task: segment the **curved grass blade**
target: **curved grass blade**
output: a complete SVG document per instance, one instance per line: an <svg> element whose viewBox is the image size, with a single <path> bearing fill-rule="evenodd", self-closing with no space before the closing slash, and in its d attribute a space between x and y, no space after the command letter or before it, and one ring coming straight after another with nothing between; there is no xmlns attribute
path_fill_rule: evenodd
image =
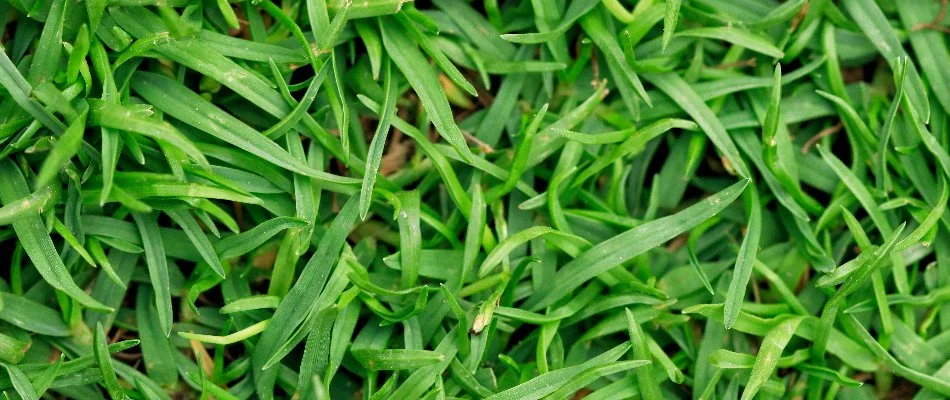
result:
<svg viewBox="0 0 950 400"><path fill-rule="evenodd" d="M75 119L72 122L50 151L40 168L33 186L37 188L46 186L77 152L81 143L85 125L87 113L84 112Z"/></svg>
<svg viewBox="0 0 950 400"><path fill-rule="evenodd" d="M617 361L590 368L569 381L563 386L553 393L546 397L546 399L560 399L568 397L573 393L577 392L601 377L618 373L632 369L640 369L650 364L650 362L645 360L632 360L630 361ZM643 393L644 399L653 398ZM649 381L653 381L651 376Z"/></svg>
<svg viewBox="0 0 950 400"><path fill-rule="evenodd" d="M213 246L208 238L202 230L198 223L187 211L181 210L166 210L165 214L169 216L173 221L181 227L186 235L201 255L204 262L221 278L225 278L225 273L222 267L221 262L217 255Z"/></svg>
<svg viewBox="0 0 950 400"><path fill-rule="evenodd" d="M166 77L152 73L138 72L132 82L132 88L146 99L163 111L184 122L282 168L327 182L343 184L355 184L358 180L338 176L314 169L293 157L278 145L233 116L227 113L177 82Z"/></svg>
<svg viewBox="0 0 950 400"><path fill-rule="evenodd" d="M438 79L419 50L406 34L401 26L395 24L382 24L382 36L384 45L390 57L412 86L440 135L455 148L464 161L468 162L474 156L471 152L461 131L455 122L445 94L438 84Z"/></svg>
<svg viewBox="0 0 950 400"><path fill-rule="evenodd" d="M551 324L570 317L578 312L584 307L592 302L602 288L600 284L595 283L588 286L579 294L573 298L566 304L546 314L540 314L516 308L496 306L494 313L514 320L537 325ZM518 265L526 265L530 262L523 262Z"/></svg>
<svg viewBox="0 0 950 400"><path fill-rule="evenodd" d="M127 285L122 280L117 273L106 255L104 250L101 245L100 240L92 236L86 236L86 244L89 248L89 253L95 260L97 264L101 267L103 271L110 280L122 289L126 289Z"/></svg>
<svg viewBox="0 0 950 400"><path fill-rule="evenodd" d="M759 352L752 367L751 375L745 389L742 394L741 400L751 400L766 383L770 379L776 368L779 358L798 327L805 318L800 316L798 317L791 317L780 322L766 334L759 349Z"/></svg>
<svg viewBox="0 0 950 400"><path fill-rule="evenodd" d="M892 231L890 223L877 204L874 200L869 190L853 172L849 169L829 150L819 144L818 148L821 155L825 161L860 202L876 225L884 235L890 235Z"/></svg>
<svg viewBox="0 0 950 400"><path fill-rule="evenodd" d="M946 150L938 139L926 127L920 117L915 111L913 102L910 96L905 96L902 100L904 107L910 112L906 115L910 120L912 125L923 143L925 148L932 154L943 171L946 177L950 177L950 153Z"/></svg>
<svg viewBox="0 0 950 400"><path fill-rule="evenodd" d="M453 83L470 95L476 97L478 94L474 87L440 49L429 36L421 32L409 18L401 14L398 14L394 16L414 41L418 43L427 54L432 58L435 63ZM474 50L467 55L477 63L481 61L477 56L472 54Z"/></svg>
<svg viewBox="0 0 950 400"><path fill-rule="evenodd" d="M879 359L883 360L896 375L900 376L925 388L931 390L944 396L950 396L950 384L945 380L919 372L901 364L881 346L857 320L855 316L851 315L844 316L843 322L855 332L865 344Z"/></svg>
<svg viewBox="0 0 950 400"><path fill-rule="evenodd" d="M643 78L657 87L671 98L696 122L730 164L726 167L732 169L741 177L747 178L751 177L749 169L739 154L738 150L719 119L713 111L683 79L674 73L655 75L646 73Z"/></svg>
<svg viewBox="0 0 950 400"><path fill-rule="evenodd" d="M877 149L878 153L876 174L878 190L886 190L891 187L891 178L888 174L887 157L890 150L890 139L893 134L893 130L894 123L898 110L901 105L904 92L908 59L902 57L894 66L894 73L895 93L887 114L879 132L880 141Z"/></svg>
<svg viewBox="0 0 950 400"><path fill-rule="evenodd" d="M604 21L607 16L602 12L593 12L585 15L580 21L581 26L598 48L611 60L612 64L620 68L622 78L632 85L640 98L650 107L652 107L652 102L650 97L644 88L638 76L625 59L622 48L617 41L615 35L609 31L607 23Z"/></svg>
<svg viewBox="0 0 950 400"><path fill-rule="evenodd" d="M814 337L812 349L812 358L821 362L824 358L824 353L827 347L832 329L838 313L846 298L865 285L867 281L880 267L881 262L890 255L906 224L901 224L880 248L874 251L869 259L855 273L851 274L843 284L824 305L821 315L821 322Z"/></svg>
<svg viewBox="0 0 950 400"><path fill-rule="evenodd" d="M279 304L280 298L276 296L266 295L258 295L232 301L220 308L219 312L223 314L227 314L252 310L276 308Z"/></svg>
<svg viewBox="0 0 950 400"><path fill-rule="evenodd" d="M536 294L523 306L530 310L537 310L549 305L570 294L570 292L596 276L613 268L669 240L717 214L736 199L749 184L749 180L743 180L673 215L657 219L634 228L598 244L582 253L559 270L555 277L555 284L545 292Z"/></svg>
<svg viewBox="0 0 950 400"><path fill-rule="evenodd" d="M568 384L572 379L591 368L614 362L621 358L630 348L630 344L624 343L604 352L582 364L553 371L533 378L521 384L488 397L484 400L537 400Z"/></svg>
<svg viewBox="0 0 950 400"><path fill-rule="evenodd" d="M37 214L41 214L57 202L61 194L62 188L60 183L54 183L36 190L28 196L12 201L5 201L3 206L0 209L0 225L8 225L22 217Z"/></svg>
<svg viewBox="0 0 950 400"><path fill-rule="evenodd" d="M265 329L252 355L252 364L261 368L293 333L296 328L310 311L317 299L312 293L322 290L329 276L331 267L337 259L353 224L358 216L358 198L352 197L347 201L326 231L317 249L300 274L297 280L276 310L267 329ZM254 375L255 385L259 395L268 396L276 379L276 371L272 369Z"/></svg>
<svg viewBox="0 0 950 400"><path fill-rule="evenodd" d="M132 132L153 138L157 140L164 141L182 151L206 169L209 164L205 157L195 146L192 142L167 122L153 121L143 117L130 108L93 100L90 104L90 125Z"/></svg>
<svg viewBox="0 0 950 400"><path fill-rule="evenodd" d="M554 129L552 132L561 137L567 138L569 140L591 145L598 144L611 144L621 142L629 138L637 131L635 127L603 133L591 134L562 129Z"/></svg>
<svg viewBox="0 0 950 400"><path fill-rule="evenodd" d="M796 365L796 368L807 374L841 385L849 387L858 387L863 386L864 382L853 379L837 371L824 367L820 367L807 363Z"/></svg>
<svg viewBox="0 0 950 400"><path fill-rule="evenodd" d="M90 296L77 285L56 251L52 241L47 233L47 229L39 215L26 215L12 222L13 228L20 243L44 280L52 286L62 291L82 304L93 309L112 312L112 308L104 305ZM0 199L5 205L29 195L27 183L20 171L10 160L0 160Z"/></svg>
<svg viewBox="0 0 950 400"><path fill-rule="evenodd" d="M855 271L864 266L867 260L871 257L871 253L861 253L854 258L836 268L823 276L816 281L816 287L825 287L842 283Z"/></svg>
<svg viewBox="0 0 950 400"><path fill-rule="evenodd" d="M261 134L267 137L273 139L281 137L290 129L296 126L302 117L307 113L310 106L316 97L318 93L321 83L325 80L328 69L328 65L324 64L317 75L313 77L302 99L298 102L290 97L286 100L294 107L291 112L286 115L279 121ZM278 85L285 85L283 78L271 59L271 69L275 74L278 81Z"/></svg>
<svg viewBox="0 0 950 400"><path fill-rule="evenodd" d="M626 156L638 154L644 150L648 142L673 129L692 130L698 129L698 125L691 121L681 119L667 118L655 122L634 131L633 135L617 146L612 148L608 153L599 157L590 165L581 172L575 180L575 186L582 182L586 181L600 171L614 163L616 161Z"/></svg>
<svg viewBox="0 0 950 400"><path fill-rule="evenodd" d="M95 262L91 256L75 236L57 217L53 216L52 221L53 230L57 232L70 247L75 251L91 266L96 266Z"/></svg>
<svg viewBox="0 0 950 400"><path fill-rule="evenodd" d="M554 236L559 236L565 240L554 240L550 243L557 245L566 251L574 253L590 246L590 244L586 239L548 227L542 226L534 226L507 237L497 244L486 257L479 268L478 273L479 277L487 276L498 264L512 252L520 246L534 239L541 237Z"/></svg>
<svg viewBox="0 0 950 400"><path fill-rule="evenodd" d="M384 97L381 110L378 114L379 118L375 132L369 148L367 159L367 166L364 173L360 194L360 218L365 220L371 204L373 189L381 163L384 149L395 112L397 89L392 72L392 64L388 59L385 63L383 82Z"/></svg>
<svg viewBox="0 0 950 400"><path fill-rule="evenodd" d="M432 144L422 132L407 122L396 116L393 120L393 126L412 138L420 148L431 160L440 176L445 183L450 196L463 214L467 214L471 207L471 200L466 193L446 156L441 153L436 146ZM365 96L357 95L358 99L362 102L369 108L378 114L380 108L379 104ZM478 157L472 160L480 160Z"/></svg>
<svg viewBox="0 0 950 400"><path fill-rule="evenodd" d="M946 179L940 179L942 189L940 196L936 204L916 228L896 245L894 251L899 253L924 240L925 236L933 230L944 213L950 200L950 184L948 184ZM923 243L926 247L931 244L933 239L928 240Z"/></svg>
<svg viewBox="0 0 950 400"><path fill-rule="evenodd" d="M596 7L600 2L600 0L578 0L570 3L565 13L563 18L556 28L545 32L520 34L504 34L500 36L503 39L514 43L535 44L548 42L562 35L579 19Z"/></svg>
<svg viewBox="0 0 950 400"><path fill-rule="evenodd" d="M828 351L836 356L849 367L864 371L875 371L878 367L873 354L864 347L855 342L836 329L832 329L828 342ZM765 336L775 323L740 311L740 315L733 329L737 331L758 336ZM722 320L723 304L701 304L703 305L691 306L683 309L683 314L699 314L718 321ZM796 335L806 339L815 340L820 322L817 318L807 317L801 328L795 331Z"/></svg>
<svg viewBox="0 0 950 400"><path fill-rule="evenodd" d="M843 99L832 94L818 90L816 93L821 96L833 102L840 110L844 111L844 117L849 120L850 126L854 126L862 140L874 148L878 145L878 141L867 125L850 104Z"/></svg>
<svg viewBox="0 0 950 400"><path fill-rule="evenodd" d="M512 163L508 169L508 177L501 186L496 186L485 193L485 201L489 204L493 203L511 191L519 183L528 161L535 135L539 128L541 122L547 113L548 105L546 102L532 119L523 134L512 157Z"/></svg>
<svg viewBox="0 0 950 400"><path fill-rule="evenodd" d="M34 387L26 375L15 365L4 363L0 363L10 377L15 392L24 400L38 400L39 398Z"/></svg>
<svg viewBox="0 0 950 400"><path fill-rule="evenodd" d="M22 75L10 59L6 52L0 52L0 73L0 84L17 104L39 122L57 134L61 134L66 130L66 126L49 111L41 105L38 101L31 97L32 87Z"/></svg>
<svg viewBox="0 0 950 400"><path fill-rule="evenodd" d="M934 20L938 15L928 15L928 10L933 10L937 8L923 6L910 0L897 0L896 5L898 14L905 28L909 29L908 35L911 46L922 70L931 88L940 88L950 87L950 71L940 66L950 64L950 53L947 48L944 36L939 31L928 29L918 29L921 25ZM935 89L933 93L946 112L950 114L950 94L943 90Z"/></svg>
<svg viewBox="0 0 950 400"><path fill-rule="evenodd" d="M874 46L887 61L890 65L894 65L899 57L908 57L901 42L897 37L883 12L873 0L843 0L842 5ZM912 100L913 107L918 117L925 123L929 123L931 111L926 89L913 62L909 62L907 73L908 85L905 89L907 97Z"/></svg>
<svg viewBox="0 0 950 400"><path fill-rule="evenodd" d="M291 217L277 217L264 222L244 232L224 238L214 244L215 251L219 254L222 260L233 258L243 255L257 248L283 230L306 227L307 223L299 219Z"/></svg>
<svg viewBox="0 0 950 400"><path fill-rule="evenodd" d="M784 52L766 38L757 34L741 28L733 26L734 27L709 27L695 28L675 33L678 36L715 39L725 41L771 57L778 58L784 57Z"/></svg>
<svg viewBox="0 0 950 400"><path fill-rule="evenodd" d="M123 51L112 65L113 70L119 69L117 68L132 58L141 56L155 47L166 44L178 39L174 37L168 32L160 32L140 38L136 40Z"/></svg>
<svg viewBox="0 0 950 400"><path fill-rule="evenodd" d="M200 342L221 345L226 345L236 343L247 339L265 330L271 320L264 320L238 331L225 336L218 336L201 334L197 334L189 332L179 332L178 335L186 339L193 340Z"/></svg>
<svg viewBox="0 0 950 400"><path fill-rule="evenodd" d="M710 354L709 358L709 362L716 367L722 369L752 369L756 361L756 357L750 354L740 353L723 349L719 349ZM799 350L790 355L779 358L774 365L779 368L785 368L797 366L807 361L809 356L807 350Z"/></svg>
<svg viewBox="0 0 950 400"><path fill-rule="evenodd" d="M63 321L58 312L42 304L33 301L24 296L19 296L9 293L0 293L0 319L26 331L42 335L61 337L70 336L69 328Z"/></svg>

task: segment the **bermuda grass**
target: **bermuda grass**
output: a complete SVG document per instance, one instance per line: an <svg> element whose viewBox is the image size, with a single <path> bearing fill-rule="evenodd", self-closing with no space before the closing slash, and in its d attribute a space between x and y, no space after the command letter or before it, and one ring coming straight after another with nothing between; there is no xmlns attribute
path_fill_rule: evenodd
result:
<svg viewBox="0 0 950 400"><path fill-rule="evenodd" d="M950 397L950 63L945 0L0 0L0 389L8 399L587 399L940 399Z"/></svg>

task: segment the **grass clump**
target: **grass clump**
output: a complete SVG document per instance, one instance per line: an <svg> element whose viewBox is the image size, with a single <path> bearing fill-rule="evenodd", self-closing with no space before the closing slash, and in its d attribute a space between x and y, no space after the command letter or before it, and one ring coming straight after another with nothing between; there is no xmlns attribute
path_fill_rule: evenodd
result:
<svg viewBox="0 0 950 400"><path fill-rule="evenodd" d="M9 398L422 399L904 398L933 399L950 397L950 154L950 61L944 0L540 0L536 1L138 0L0 0L0 7L0 318L0 388Z"/></svg>

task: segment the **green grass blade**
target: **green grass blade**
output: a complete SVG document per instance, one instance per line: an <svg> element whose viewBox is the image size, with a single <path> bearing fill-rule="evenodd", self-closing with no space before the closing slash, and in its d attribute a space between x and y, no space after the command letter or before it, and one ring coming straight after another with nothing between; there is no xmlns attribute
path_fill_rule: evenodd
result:
<svg viewBox="0 0 950 400"><path fill-rule="evenodd" d="M556 284L546 292L535 295L525 306L530 310L536 310L551 304L567 295L574 289L596 276L618 265L663 243L715 215L738 197L748 185L749 181L740 181L678 213L646 223L598 244L563 266L557 274Z"/></svg>
<svg viewBox="0 0 950 400"><path fill-rule="evenodd" d="M393 24L388 26L383 25L382 34L384 46L393 62L404 75L418 95L423 106L432 119L433 124L440 135L456 149L465 162L474 157L457 125L452 117L448 102L443 91L438 85L438 80L421 53L412 42L406 33L397 25Z"/></svg>
<svg viewBox="0 0 950 400"><path fill-rule="evenodd" d="M737 27L725 27L717 28L706 27L702 28L695 28L678 32L676 36L703 38L715 39L725 41L771 57L778 58L784 57L784 52L768 39L750 31Z"/></svg>
<svg viewBox="0 0 950 400"><path fill-rule="evenodd" d="M871 0L847 0L842 2L843 8L849 12L851 16L880 54L893 66L896 62L898 57L907 57L907 53L888 22L885 15L875 2ZM918 117L925 123L929 122L931 111L926 89L918 73L915 63L911 62L908 66L907 74L908 84L906 95L911 99Z"/></svg>
<svg viewBox="0 0 950 400"><path fill-rule="evenodd" d="M757 189L753 187L745 192L747 201L746 207L747 213L746 235L743 240L736 259L735 270L726 296L724 320L724 326L729 330L734 325L743 302L748 284L751 277L761 236L762 224L761 206Z"/></svg>
<svg viewBox="0 0 950 400"><path fill-rule="evenodd" d="M539 399L553 392L566 384L573 378L590 368L607 363L611 363L621 358L630 348L629 344L621 344L599 355L580 365L564 368L541 375L509 389L497 393L486 398L486 400L534 400Z"/></svg>
<svg viewBox="0 0 950 400"><path fill-rule="evenodd" d="M157 319L162 332L166 336L170 335L173 316L173 310L171 298L168 267L164 246L159 230L156 214L145 214L133 213L133 218L140 234L148 267L150 281L155 293L154 300L157 313Z"/></svg>
<svg viewBox="0 0 950 400"><path fill-rule="evenodd" d="M397 212L396 219L399 227L401 266L401 286L407 288L416 286L421 259L421 254L420 211L420 195L418 191L400 192L397 196L400 202Z"/></svg>
<svg viewBox="0 0 950 400"><path fill-rule="evenodd" d="M68 3L64 0L55 0L51 3L41 35L37 44L37 50L32 60L27 76L27 81L34 86L53 80L54 76L58 69L62 54L60 47L63 42L63 37Z"/></svg>
<svg viewBox="0 0 950 400"><path fill-rule="evenodd" d="M857 333L860 338L865 344L875 355L886 363L896 374L925 388L945 396L950 396L950 385L945 380L916 371L901 364L883 348L857 320L854 316L849 315L844 318L844 323Z"/></svg>
<svg viewBox="0 0 950 400"><path fill-rule="evenodd" d="M165 214L169 216L173 221L181 227L189 239L201 255L204 262L221 278L225 278L225 274L220 260L215 252L214 247L197 222L190 214L182 210L166 210Z"/></svg>
<svg viewBox="0 0 950 400"><path fill-rule="evenodd" d="M584 182L619 159L631 155L636 155L644 150L648 142L673 129L692 130L698 129L698 125L691 121L681 119L667 118L655 122L634 131L633 135L614 148L608 153L599 157L590 165L578 174L574 181L577 182Z"/></svg>
<svg viewBox="0 0 950 400"><path fill-rule="evenodd" d="M21 296L5 293L0 293L0 302L3 306L0 310L0 319L5 321L24 330L44 335L61 337L71 335L68 326L62 321L62 317L55 310Z"/></svg>
<svg viewBox="0 0 950 400"><path fill-rule="evenodd" d="M114 400L119 400L126 397L124 391L120 385L117 377L115 373L106 337L101 324L97 324L93 339L94 354L98 365L102 374L103 383L107 390L110 396Z"/></svg>
<svg viewBox="0 0 950 400"><path fill-rule="evenodd" d="M438 363L444 359L444 355L434 351L424 350L398 349L387 349L383 350L371 349L358 349L352 351L353 357L363 365L371 370L395 370L414 369Z"/></svg>
<svg viewBox="0 0 950 400"><path fill-rule="evenodd" d="M179 149L203 166L209 166L208 162L202 153L180 132L167 122L159 122L143 118L131 109L98 101L93 101L90 106L90 124L107 128L132 132L163 141Z"/></svg>
<svg viewBox="0 0 950 400"><path fill-rule="evenodd" d="M678 23L682 1L680 0L668 0L666 3L666 11L663 24L662 49L664 53L675 32L676 27Z"/></svg>
<svg viewBox="0 0 950 400"><path fill-rule="evenodd" d="M621 72L621 77L634 87L638 95L648 106L652 107L652 103L651 99L644 88L637 74L626 61L622 50L613 33L609 31L607 23L605 21L606 17L604 13L595 11L587 14L581 18L580 23L586 33L589 35L596 45L613 64L620 68Z"/></svg>
<svg viewBox="0 0 950 400"><path fill-rule="evenodd" d="M652 358L648 350L647 339L641 325L636 321L632 312L627 308L624 309L627 322L627 327L634 356L637 360L649 362ZM645 398L658 398L662 397L659 385L653 378L653 364L646 364L639 368L636 372L637 379L640 384L641 397Z"/></svg>
<svg viewBox="0 0 950 400"><path fill-rule="evenodd" d="M0 225L7 225L23 217L41 213L49 207L57 202L61 194L62 189L59 184L51 184L36 190L25 197L16 200L8 201L4 201L4 205L0 209Z"/></svg>
<svg viewBox="0 0 950 400"><path fill-rule="evenodd" d="M777 365L779 359L786 346L793 336L795 331L804 319L804 317L791 317L780 322L764 337L757 356L753 365L749 381L742 394L742 400L752 399L771 377Z"/></svg>
<svg viewBox="0 0 950 400"><path fill-rule="evenodd" d="M242 122L171 79L159 75L145 73L133 81L133 88L147 99L161 105L163 111L222 140L232 144L269 162L280 167L328 182L347 184L356 183L353 179L341 177L314 169L296 160L276 144Z"/></svg>
<svg viewBox="0 0 950 400"><path fill-rule="evenodd" d="M253 250L280 232L286 229L301 228L306 226L307 222L291 217L277 217L264 222L244 232L223 239L214 244L215 250L223 260L240 256L245 254Z"/></svg>
<svg viewBox="0 0 950 400"><path fill-rule="evenodd" d="M112 312L112 308L106 306L91 297L77 285L56 251L43 222L39 215L26 215L12 222L13 228L20 243L38 271L45 281L55 288L61 290L84 305L93 309ZM1 160L0 165L0 176L4 183L0 185L0 201L6 204L25 197L29 194L27 184L22 174L10 160Z"/></svg>
<svg viewBox="0 0 950 400"><path fill-rule="evenodd" d="M934 10L935 8L922 7L914 2L906 0L901 0L896 2L898 14L905 28L910 30L908 34L911 46L922 70L936 99L942 106L945 112L950 113L950 94L936 88L946 87L950 86L950 71L939 67L950 62L950 54L945 43L945 38L938 31L926 29L919 29L920 24L925 24L935 19L937 15L930 15L929 10Z"/></svg>
<svg viewBox="0 0 950 400"><path fill-rule="evenodd" d="M263 331L268 326L269 320L264 320L250 326L239 331L223 336L208 335L202 334L197 334L189 332L179 332L178 335L186 339L193 340L200 342L221 345L226 345L236 343L247 339Z"/></svg>
<svg viewBox="0 0 950 400"><path fill-rule="evenodd" d="M546 32L519 34L506 34L500 35L502 39L515 43L534 44L548 42L563 34L581 17L595 8L601 2L598 0L580 0L571 2L564 14L563 18L557 27Z"/></svg>
<svg viewBox="0 0 950 400"><path fill-rule="evenodd" d="M383 106L379 114L379 118L375 132L369 148L369 152L367 156L367 167L364 173L360 194L360 218L365 220L371 204L373 189L382 160L384 149L395 111L396 95L396 87L392 73L392 63L386 60L384 71L384 90Z"/></svg>
<svg viewBox="0 0 950 400"><path fill-rule="evenodd" d="M10 377L15 393L25 400L38 400L39 398L34 387L28 378L17 366L4 363L0 363L4 368Z"/></svg>
<svg viewBox="0 0 950 400"><path fill-rule="evenodd" d="M264 330L252 357L253 364L261 366L270 358L272 353L287 340L306 314L310 311L308 304L312 304L313 297L303 294L321 290L329 275L329 270L338 256L346 236L358 215L358 198L352 197L343 207L321 240L316 252L304 268L297 280L275 312L267 329ZM260 396L269 393L276 377L276 371L270 370L269 372L255 375L255 385Z"/></svg>
<svg viewBox="0 0 950 400"><path fill-rule="evenodd" d="M12 98L21 108L25 110L34 118L55 133L61 133L66 130L66 126L49 111L44 108L40 103L31 97L32 87L22 75L5 52L0 53L0 83L6 90Z"/></svg>
<svg viewBox="0 0 950 400"><path fill-rule="evenodd" d="M81 142L87 114L85 112L73 121L47 156L39 170L34 186L38 188L46 186L54 177L77 152Z"/></svg>
<svg viewBox="0 0 950 400"><path fill-rule="evenodd" d="M726 159L729 163L729 167L741 177L750 177L750 171L738 152L738 150L722 124L715 114L686 82L674 74L664 74L660 75L646 75L645 79L656 86L675 101L696 122Z"/></svg>

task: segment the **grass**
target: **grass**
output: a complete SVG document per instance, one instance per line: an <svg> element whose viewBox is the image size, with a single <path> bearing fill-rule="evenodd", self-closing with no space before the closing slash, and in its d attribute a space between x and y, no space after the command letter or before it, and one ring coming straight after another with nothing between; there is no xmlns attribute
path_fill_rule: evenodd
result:
<svg viewBox="0 0 950 400"><path fill-rule="evenodd" d="M0 367L0 389L7 398L146 399L662 399L936 399L950 397L950 69L945 0L438 0L74 1L0 0Z"/></svg>

